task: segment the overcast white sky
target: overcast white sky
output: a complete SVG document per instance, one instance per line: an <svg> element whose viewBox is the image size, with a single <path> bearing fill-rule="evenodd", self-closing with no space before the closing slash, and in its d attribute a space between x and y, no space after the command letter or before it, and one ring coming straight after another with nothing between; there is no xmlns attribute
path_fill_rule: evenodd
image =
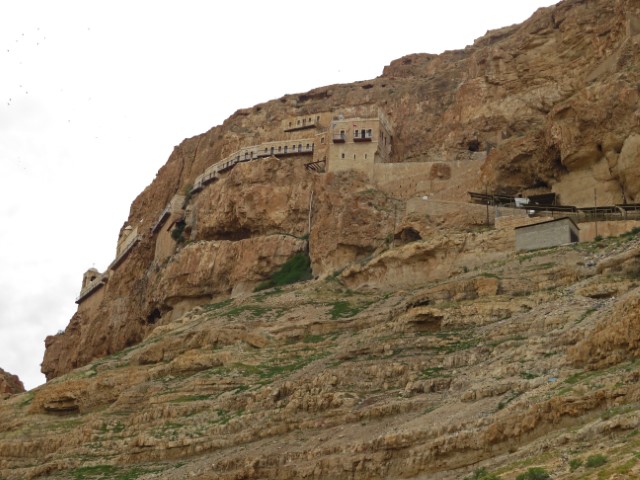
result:
<svg viewBox="0 0 640 480"><path fill-rule="evenodd" d="M525 21L538 7L553 5L553 0L488 0L319 2L246 0L226 1L58 1L0 0L0 368L19 375L29 390L45 381L39 370L44 351L44 337L65 328L74 311L83 272L93 265L101 271L114 259L117 232L127 218L131 201L150 183L177 143L217 125L237 110L290 93L302 92L319 86L375 78L391 60L416 52L440 53L445 50L463 48L491 29Z"/></svg>

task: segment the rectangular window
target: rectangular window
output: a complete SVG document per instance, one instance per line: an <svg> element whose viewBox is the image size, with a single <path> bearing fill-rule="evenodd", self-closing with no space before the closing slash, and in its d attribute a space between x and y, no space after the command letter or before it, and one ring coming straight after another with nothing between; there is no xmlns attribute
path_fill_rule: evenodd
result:
<svg viewBox="0 0 640 480"><path fill-rule="evenodd" d="M343 152L341 155L342 160L343 159L345 158L345 154Z"/></svg>

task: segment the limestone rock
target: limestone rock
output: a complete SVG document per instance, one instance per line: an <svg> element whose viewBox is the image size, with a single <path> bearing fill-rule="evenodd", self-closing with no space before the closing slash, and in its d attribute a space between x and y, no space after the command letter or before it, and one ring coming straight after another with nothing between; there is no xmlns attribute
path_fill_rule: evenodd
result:
<svg viewBox="0 0 640 480"><path fill-rule="evenodd" d="M635 360L638 350L638 243L631 238L519 254L513 253L513 230L484 227L484 205L467 215L467 191L514 194L557 193L561 203L592 207L595 193L600 204L638 201L640 7L635 0L568 0L538 11L525 23L492 31L467 48L438 55L413 54L392 62L377 79L290 95L236 112L223 124L178 144L151 184L135 199L121 233L137 229L141 239L109 278L95 303L81 305L62 334L48 337L42 368L50 382L31 393L13 395L0 404L0 476L7 479L77 477L85 459L110 465L122 477L249 479L254 478L464 478L481 465L514 479L534 457L559 478L571 474L563 456L606 450L620 470L633 468L629 440L637 424L640 391ZM374 178L360 172L320 173L305 169L305 159L263 159L240 164L194 195L190 186L206 168L240 148L283 137L282 122L289 118L319 112L353 118L376 106L385 111L395 129L389 178ZM316 280L254 294L253 288L298 252L308 252ZM169 200L184 194L183 236L173 244L165 226L168 256L156 259L157 235L151 231ZM427 213L406 208L412 199L436 205ZM394 163L419 179L393 174Z"/></svg>
<svg viewBox="0 0 640 480"><path fill-rule="evenodd" d="M24 386L18 377L7 372L1 369L0 370L0 395L10 395L20 393L25 391Z"/></svg>

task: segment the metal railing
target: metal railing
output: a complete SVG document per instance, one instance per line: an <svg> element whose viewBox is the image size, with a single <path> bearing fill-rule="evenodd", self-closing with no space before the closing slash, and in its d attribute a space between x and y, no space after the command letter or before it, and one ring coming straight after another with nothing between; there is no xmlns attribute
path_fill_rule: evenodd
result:
<svg viewBox="0 0 640 480"><path fill-rule="evenodd" d="M273 156L280 156L302 154L313 154L316 145L308 139L304 139L305 143L292 144L292 141L271 142L246 148L235 152L223 160L212 165L206 169L204 173L196 177L191 193L195 193L203 189L205 185L217 179L219 173L229 170L234 167L237 163Z"/></svg>

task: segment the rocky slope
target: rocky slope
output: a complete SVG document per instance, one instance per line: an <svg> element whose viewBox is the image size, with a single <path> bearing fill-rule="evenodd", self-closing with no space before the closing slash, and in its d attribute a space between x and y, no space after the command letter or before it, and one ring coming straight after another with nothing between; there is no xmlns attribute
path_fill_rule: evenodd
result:
<svg viewBox="0 0 640 480"><path fill-rule="evenodd" d="M399 478L460 479L482 467L508 480L536 465L559 478L638 478L640 474L638 428L640 416L638 303L640 299L640 240L632 234L617 238L527 253L494 252L493 257L446 279L427 280L404 290L389 287L350 289L333 277L198 306L178 320L156 328L141 343L63 375L30 392L16 395L0 404L0 479L71 478L206 479L354 479ZM425 240L394 249L408 264L436 248ZM468 251L479 256L486 245L500 244L499 231L475 231L475 244ZM605 458L605 464L591 468L590 457ZM437 245L455 241L446 234Z"/></svg>
<svg viewBox="0 0 640 480"><path fill-rule="evenodd" d="M49 383L0 402L0 479L45 478L346 478L464 478L481 466L510 480L530 466L543 466L557 478L638 478L638 377L640 244L634 235L524 254L513 254L513 232L476 225L465 215L418 215L355 172L319 173L307 170L301 162L272 158L238 165L196 195L187 194L197 175L238 148L279 138L284 118L325 111L354 117L373 105L384 109L394 127L393 162L456 162L472 151L487 152L480 176L456 179L465 188L496 193L556 193L564 204L592 205L594 190L602 205L640 201L640 167L640 5L634 0L568 0L535 13L528 22L489 33L465 49L440 55L416 54L393 61L376 80L329 86L239 110L222 125L179 144L151 184L134 201L126 224L141 232L140 241L108 279L101 301L79 310L62 334L47 338L43 368ZM156 239L148 233L173 195L186 193L184 227L171 255L156 261ZM298 253L308 253L315 280L252 294L256 286ZM586 460L595 454L608 457L598 469Z"/></svg>
<svg viewBox="0 0 640 480"><path fill-rule="evenodd" d="M454 161L470 151L487 151L482 176L456 180L468 189L498 193L557 193L564 204L593 205L594 192L602 205L636 201L640 198L640 178L637 174L640 139L639 77L640 7L635 0L566 0L553 7L538 10L526 23L490 32L465 49L439 55L413 54L392 62L378 78L353 84L325 86L303 94L290 95L237 112L223 124L179 144L153 181L133 203L127 223L147 233L173 195L184 193L207 167L242 147L280 138L283 119L320 112L357 116L372 105L384 109L394 128L393 162ZM294 253L308 247L292 240L283 243L281 235L310 239L310 254L315 276L326 276L373 255L403 220L404 206L368 186L365 179L352 174L331 175L308 172L294 162L272 160L240 165L191 200L187 239L198 243L186 247L166 263L153 262L153 239L146 235L113 278L98 312L75 315L63 335L49 337L42 369L49 379L141 341L156 325L172 321L193 305L250 291ZM311 190L315 194L314 221L308 233L307 215ZM185 285L175 279L195 267ZM206 272L214 258L220 273ZM431 219L422 229L439 224L437 219Z"/></svg>

